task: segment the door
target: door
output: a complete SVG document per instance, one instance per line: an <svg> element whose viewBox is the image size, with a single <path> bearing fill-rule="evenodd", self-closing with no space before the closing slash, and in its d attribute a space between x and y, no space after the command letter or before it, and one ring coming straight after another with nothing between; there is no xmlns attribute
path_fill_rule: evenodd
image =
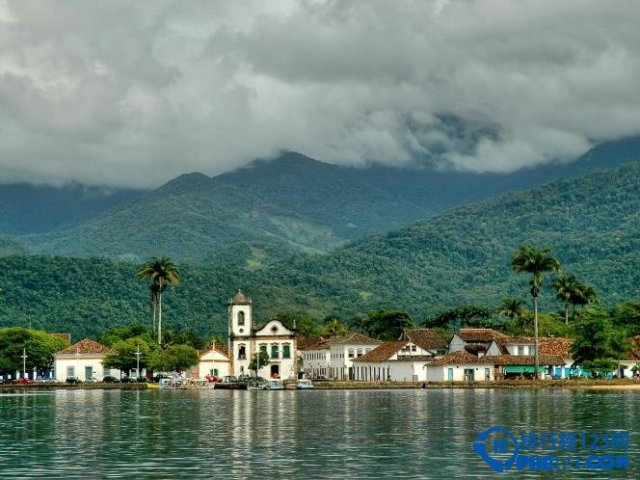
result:
<svg viewBox="0 0 640 480"><path fill-rule="evenodd" d="M447 376L448 381L453 381L453 368L448 368L448 378Z"/></svg>
<svg viewBox="0 0 640 480"><path fill-rule="evenodd" d="M85 369L85 380L88 381L92 379L93 379L93 367L91 366L86 366Z"/></svg>
<svg viewBox="0 0 640 480"><path fill-rule="evenodd" d="M276 365L271 365L271 378L278 378L280 377L279 372L279 365L275 364Z"/></svg>

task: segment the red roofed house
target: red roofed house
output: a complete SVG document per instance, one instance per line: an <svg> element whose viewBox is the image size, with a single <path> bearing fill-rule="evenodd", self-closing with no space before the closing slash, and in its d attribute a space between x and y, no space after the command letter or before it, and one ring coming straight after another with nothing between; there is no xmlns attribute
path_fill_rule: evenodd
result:
<svg viewBox="0 0 640 480"><path fill-rule="evenodd" d="M120 378L121 372L116 369L105 369L102 364L105 357L113 351L110 348L90 339L85 339L69 347L54 354L54 368L56 381L63 382L69 377L77 378L82 381L102 380L103 377L112 375Z"/></svg>
<svg viewBox="0 0 640 480"><path fill-rule="evenodd" d="M386 380L399 381L426 381L426 365L439 355L444 354L447 348L447 343L431 329L405 329L398 341L386 342L361 357L354 359L355 373L355 380L370 381Z"/></svg>

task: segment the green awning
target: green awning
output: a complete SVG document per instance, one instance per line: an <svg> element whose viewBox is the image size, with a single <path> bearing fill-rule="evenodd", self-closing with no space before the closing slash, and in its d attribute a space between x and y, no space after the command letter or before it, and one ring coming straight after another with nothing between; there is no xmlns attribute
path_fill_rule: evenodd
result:
<svg viewBox="0 0 640 480"><path fill-rule="evenodd" d="M504 373L534 373L535 371L535 367L533 366L505 366L504 369ZM545 367L541 366L539 368L539 372L544 372L544 368Z"/></svg>

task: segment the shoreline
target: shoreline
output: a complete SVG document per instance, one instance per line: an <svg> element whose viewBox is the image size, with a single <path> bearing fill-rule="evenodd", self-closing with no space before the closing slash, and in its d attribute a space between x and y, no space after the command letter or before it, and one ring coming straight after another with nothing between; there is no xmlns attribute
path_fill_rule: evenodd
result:
<svg viewBox="0 0 640 480"><path fill-rule="evenodd" d="M640 382L630 379L606 380L586 380L519 380L484 382L403 382L391 381L371 382L349 381L323 381L314 383L314 390L373 390L406 389L529 389L561 389L586 390L640 391ZM92 383L76 384L54 383L35 383L28 385L0 384L0 393L8 392L43 391L62 389L83 390L146 390L150 389L146 383ZM215 389L224 390L232 390L243 389L243 385L237 384L217 384Z"/></svg>

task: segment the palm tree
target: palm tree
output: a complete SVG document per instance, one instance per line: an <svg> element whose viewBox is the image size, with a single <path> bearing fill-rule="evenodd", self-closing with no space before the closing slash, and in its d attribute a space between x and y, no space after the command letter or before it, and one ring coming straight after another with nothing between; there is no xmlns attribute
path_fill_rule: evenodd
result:
<svg viewBox="0 0 640 480"><path fill-rule="evenodd" d="M512 269L517 272L524 272L532 274L532 278L529 282L531 286L530 292L532 297L534 310L534 343L535 365L535 375L539 378L539 353L538 330L538 300L539 291L544 279L544 273L553 271L557 272L560 267L559 261L550 255L550 249L546 248L541 249L537 249L530 245L523 245L516 253L512 259L511 264Z"/></svg>
<svg viewBox="0 0 640 480"><path fill-rule="evenodd" d="M159 257L151 260L140 267L136 273L137 279L144 279L149 278L152 282L152 303L155 295L157 306L157 317L158 339L158 344L162 344L162 293L168 284L178 285L180 278L179 270L176 265L167 257Z"/></svg>
<svg viewBox="0 0 640 480"><path fill-rule="evenodd" d="M556 291L556 295L557 299L563 302L564 308L565 325L568 325L569 321L569 305L574 303L574 301L577 297L580 284L574 275L566 275L562 274L557 277L552 284L553 287Z"/></svg>
<svg viewBox="0 0 640 480"><path fill-rule="evenodd" d="M497 313L511 319L510 330L515 331L525 330L525 324L519 320L524 319L525 309L525 302L521 299L514 299L507 297L502 300L501 306L497 309Z"/></svg>

